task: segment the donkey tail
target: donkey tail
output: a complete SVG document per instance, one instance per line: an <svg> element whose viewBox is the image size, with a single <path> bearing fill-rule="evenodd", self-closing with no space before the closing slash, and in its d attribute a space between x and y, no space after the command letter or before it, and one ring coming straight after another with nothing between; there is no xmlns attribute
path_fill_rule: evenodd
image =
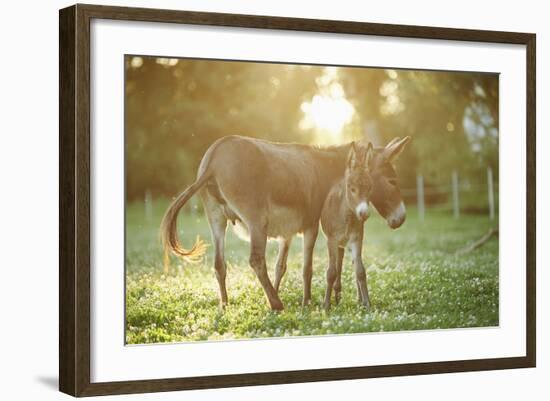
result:
<svg viewBox="0 0 550 401"><path fill-rule="evenodd" d="M182 192L172 203L168 208L162 220L160 228L160 235L164 253L164 271L168 271L170 259L169 257L170 253L180 257L185 261L189 263L197 263L206 251L207 245L197 236L195 243L191 249L186 249L180 244L177 234L177 217L180 210L191 197L210 179L213 174L212 161L216 150L222 143L233 140L237 137L234 136L228 136L220 138L210 146L204 155L200 165L196 181Z"/></svg>
<svg viewBox="0 0 550 401"><path fill-rule="evenodd" d="M189 263L197 263L206 251L207 245L197 236L196 240L191 249L185 249L180 243L177 234L177 218L180 210L185 204L200 188L209 179L206 168L204 173L200 175L194 183L181 193L177 197L168 208L162 220L160 228L160 236L163 248L164 256L164 269L166 273L169 267L170 261L169 257L170 253L180 257L185 261Z"/></svg>

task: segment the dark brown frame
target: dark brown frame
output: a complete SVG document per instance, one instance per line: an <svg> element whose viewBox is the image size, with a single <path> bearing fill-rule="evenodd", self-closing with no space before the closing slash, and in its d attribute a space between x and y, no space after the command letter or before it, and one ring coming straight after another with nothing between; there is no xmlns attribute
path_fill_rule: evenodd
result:
<svg viewBox="0 0 550 401"><path fill-rule="evenodd" d="M60 234L59 241L60 262L59 271L59 390L74 396L85 396L274 384L457 372L536 367L536 267L535 263L536 215L536 148L535 128L536 114L536 34L504 32L322 20L182 11L87 5L79 4L60 10L59 19L60 94L59 115L60 128L59 213ZM526 46L527 86L527 196L526 321L526 356L518 357L324 369L273 372L149 380L91 383L90 378L90 104L90 22L92 18L236 27L400 37L518 44Z"/></svg>

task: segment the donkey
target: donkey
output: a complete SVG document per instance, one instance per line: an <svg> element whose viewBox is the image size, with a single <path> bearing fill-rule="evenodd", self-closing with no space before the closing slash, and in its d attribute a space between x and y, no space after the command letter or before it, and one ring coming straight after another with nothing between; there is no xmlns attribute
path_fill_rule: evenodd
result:
<svg viewBox="0 0 550 401"><path fill-rule="evenodd" d="M324 305L326 310L330 309L331 294L334 286L336 303L340 301L341 287L341 269L346 244L351 249L355 270L359 302L368 308L370 304L368 292L366 272L361 259L364 223L370 215L369 202L373 187L373 181L369 172L369 166L373 157L373 148L370 142L365 150L351 152L345 174L331 189L325 201L321 216L321 227L327 239L329 258L329 263L326 274L327 284Z"/></svg>
<svg viewBox="0 0 550 401"><path fill-rule="evenodd" d="M371 143L366 147L353 144L348 159L348 163L344 173L335 183L327 195L321 215L321 224L328 241L329 253L329 265L336 269L327 271L327 285L330 277L331 286L335 291L335 298L339 303L341 291L341 268L344 255L344 248L347 242L352 251L356 271L359 302L368 307L370 303L366 282L366 277L361 259L364 222L370 214L369 204L373 205L380 215L385 218L390 228L395 229L405 223L406 211L397 182L397 176L393 164L411 138L407 136L403 139L395 138L382 148L373 148ZM280 240L275 282L277 291L286 269L286 257L291 239ZM328 294L328 305L330 305L330 290Z"/></svg>
<svg viewBox="0 0 550 401"><path fill-rule="evenodd" d="M214 244L215 258L214 266L220 292L220 302L223 307L228 301L225 282L226 266L224 254L225 236L228 221L242 223L250 235L250 254L249 261L263 288L272 310L283 310L283 305L267 274L265 255L267 237L282 238L277 266L286 266L287 245L296 233L303 233L304 260L303 273L303 305L307 305L311 298L312 255L319 228L319 221L324 201L330 189L343 176L352 144L346 144L323 149L305 145L276 143L263 140L239 136L226 136L213 143L205 153L199 167L196 180L174 200L167 210L161 223L161 237L167 264L169 252L188 260L195 260L205 252L204 242L197 240L191 249L184 249L177 238L177 215L189 198L199 191L210 226ZM390 203L382 196L379 201L384 203L383 211L387 211L389 226L398 224L399 219L404 219L404 207Z"/></svg>
<svg viewBox="0 0 550 401"><path fill-rule="evenodd" d="M168 208L161 223L161 238L165 252L165 264L169 252L189 260L195 260L205 252L204 244L198 239L190 250L183 248L178 241L176 224L178 212L193 194L200 190L200 194L212 233L215 253L214 267L219 286L221 306L227 304L228 300L225 282L226 266L224 255L225 233L228 221L244 224L250 237L250 256L249 261L263 288L271 308L275 310L283 310L283 305L268 276L265 257L267 237L289 239L299 232L303 233L304 261L303 273L304 279L303 304L307 305L311 298L312 254L318 232L320 216L324 200L330 188L344 173L347 158L351 145L347 144L323 149L305 145L276 143L240 136L227 136L214 142L205 153L199 167L196 181L178 196Z"/></svg>

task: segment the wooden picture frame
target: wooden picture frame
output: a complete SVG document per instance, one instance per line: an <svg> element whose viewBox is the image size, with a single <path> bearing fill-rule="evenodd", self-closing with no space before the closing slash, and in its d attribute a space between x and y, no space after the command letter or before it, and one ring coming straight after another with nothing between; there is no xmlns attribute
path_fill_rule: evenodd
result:
<svg viewBox="0 0 550 401"><path fill-rule="evenodd" d="M62 392L75 396L85 396L228 387L367 378L534 367L536 359L536 339L535 204L535 168L536 148L535 129L536 113L535 95L536 38L534 34L382 24L245 15L85 5L76 5L59 11L60 80L60 129L59 222L60 226L59 249L60 254L59 279L59 387ZM448 40L526 45L527 107L526 131L527 135L527 191L526 196L527 212L525 273L526 277L526 356L389 365L224 375L94 383L90 381L91 346L90 314L90 128L90 20L101 19L283 30Z"/></svg>

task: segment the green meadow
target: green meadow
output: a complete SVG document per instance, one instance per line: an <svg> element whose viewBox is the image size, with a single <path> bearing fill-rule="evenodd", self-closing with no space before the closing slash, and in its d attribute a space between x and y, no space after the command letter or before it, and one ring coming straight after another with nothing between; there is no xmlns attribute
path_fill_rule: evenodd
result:
<svg viewBox="0 0 550 401"><path fill-rule="evenodd" d="M358 304L354 272L349 255L345 257L342 276L342 301L327 313L322 306L325 288L325 272L328 258L324 236L320 233L315 250L311 306L302 308L302 237L294 238L288 260L288 269L279 293L286 309L281 312L271 312L260 285L248 263L249 244L237 238L229 226L226 239L227 279L229 305L223 310L219 309L218 287L213 268L213 247L209 247L204 260L195 264L185 264L173 257L169 272L164 271L158 229L167 201L156 200L146 219L143 202L127 204L126 247L126 343L131 344L320 335L410 330L421 330L499 326L498 238L492 239L476 250L459 256L456 251L481 237L487 230L495 225L485 214L463 215L457 220L446 210L427 210L425 221L419 223L415 208L409 208L406 224L396 230L389 229L382 218L375 214L366 222L363 258L367 273L372 306L368 311ZM200 205L193 214L189 209L180 215L178 227L182 243L189 248L197 235L211 243L208 225ZM277 247L277 242L269 242L267 254L269 272L273 282Z"/></svg>

